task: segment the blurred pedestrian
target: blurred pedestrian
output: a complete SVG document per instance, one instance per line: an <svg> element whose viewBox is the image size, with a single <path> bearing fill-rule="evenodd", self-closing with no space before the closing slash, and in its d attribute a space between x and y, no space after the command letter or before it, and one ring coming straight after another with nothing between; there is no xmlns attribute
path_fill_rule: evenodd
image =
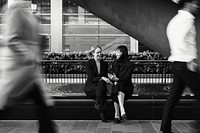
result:
<svg viewBox="0 0 200 133"><path fill-rule="evenodd" d="M2 33L3 35L3 41L1 42L0 69L0 110L5 109L15 103L30 98L34 100L36 104L37 108L39 123L39 133L56 133L55 124L51 121L49 117L50 113L49 110L53 104L48 97L45 92L45 86L42 81L39 67L39 63L41 52L41 43L42 41L39 36L38 21L35 17L31 12L31 0L14 0L13 4L5 10L5 17L3 18L3 22L5 25Z"/></svg>
<svg viewBox="0 0 200 133"><path fill-rule="evenodd" d="M166 102L163 114L161 127L161 131L163 131L163 133L172 133L171 126L171 125L173 110L175 106L179 101L184 90L185 86L187 86L192 90L195 95L197 99L198 103L200 103L200 77L196 60L197 58L196 34L195 21L195 16L197 15L199 7L199 1L197 0L178 0L180 1L175 1L179 4L180 8L177 15L174 16L169 23L167 27L167 35L169 42L171 53L171 54L168 59L168 60L172 62L172 70L173 76L174 74L172 88Z"/></svg>

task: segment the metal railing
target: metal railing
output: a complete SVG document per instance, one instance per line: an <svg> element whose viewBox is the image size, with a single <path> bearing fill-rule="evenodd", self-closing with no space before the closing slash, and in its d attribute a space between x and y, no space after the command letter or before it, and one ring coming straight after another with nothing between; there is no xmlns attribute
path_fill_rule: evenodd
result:
<svg viewBox="0 0 200 133"><path fill-rule="evenodd" d="M77 84L81 84L85 83L87 77L86 72L86 68L85 63L86 65L87 60L42 60L41 63L41 67L43 71L44 82L47 83L64 83ZM134 69L132 73L132 82L136 84L144 83L149 84L159 84L159 83L163 84L167 83L171 83L173 75L171 73L171 63L165 60L158 60L152 61L146 60L148 61L140 60L131 60L134 64ZM109 65L109 69L111 68L112 60L107 60L107 61Z"/></svg>

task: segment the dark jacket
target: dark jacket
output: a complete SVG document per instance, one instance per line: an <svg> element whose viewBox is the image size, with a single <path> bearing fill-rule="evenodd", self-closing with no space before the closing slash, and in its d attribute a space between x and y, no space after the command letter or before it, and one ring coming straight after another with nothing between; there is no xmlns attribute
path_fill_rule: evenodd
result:
<svg viewBox="0 0 200 133"><path fill-rule="evenodd" d="M104 76L105 77L109 77L107 76L108 70L108 65L105 61L101 60L100 61L100 74L98 74L98 72L95 60L93 59L91 59L87 62L86 67L87 78L86 83L84 89L85 92L89 92L93 90L97 85L98 81L99 83L100 78Z"/></svg>
<svg viewBox="0 0 200 133"><path fill-rule="evenodd" d="M18 101L25 98L26 94L37 88L33 87L31 86L37 83L38 87L40 93L41 91L42 98L47 104L52 103L48 97L45 92L46 87L43 84L39 68L38 62L40 59L41 50L38 36L39 32L38 21L30 12L27 12L27 9L30 5L27 4L27 2L14 2L10 7L5 10L5 14L1 21L5 24L3 27L2 34L4 37L2 41L5 43L1 50L1 55L0 64L4 65L0 65L0 110L4 108L8 104L13 102L11 99Z"/></svg>
<svg viewBox="0 0 200 133"><path fill-rule="evenodd" d="M118 80L116 85L113 84L112 91L113 95L114 94L118 93L118 91L121 91L125 93L125 95L132 95L133 91L133 85L131 80L132 74L134 68L133 63L132 63L128 60L124 61L120 63L116 60L115 60L112 65L112 73L115 73L116 77L120 79Z"/></svg>

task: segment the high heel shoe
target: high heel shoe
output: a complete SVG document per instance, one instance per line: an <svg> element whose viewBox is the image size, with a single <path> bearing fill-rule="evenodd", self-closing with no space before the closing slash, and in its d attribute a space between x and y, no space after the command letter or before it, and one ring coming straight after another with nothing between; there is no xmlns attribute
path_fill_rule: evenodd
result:
<svg viewBox="0 0 200 133"><path fill-rule="evenodd" d="M115 118L114 121L115 125L116 124L120 123L120 119L119 118Z"/></svg>
<svg viewBox="0 0 200 133"><path fill-rule="evenodd" d="M127 120L127 118L126 114L124 114L121 116L121 120Z"/></svg>

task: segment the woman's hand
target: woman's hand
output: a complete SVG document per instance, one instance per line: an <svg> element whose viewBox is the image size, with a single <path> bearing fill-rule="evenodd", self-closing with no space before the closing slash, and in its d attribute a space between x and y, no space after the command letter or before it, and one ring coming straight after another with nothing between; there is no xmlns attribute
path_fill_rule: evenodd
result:
<svg viewBox="0 0 200 133"><path fill-rule="evenodd" d="M119 77L118 79L114 73L112 74L108 73L108 77L112 80L114 81L118 81L119 79Z"/></svg>
<svg viewBox="0 0 200 133"><path fill-rule="evenodd" d="M107 83L111 83L112 85L112 83L109 78L103 77L100 78L105 81Z"/></svg>
<svg viewBox="0 0 200 133"><path fill-rule="evenodd" d="M109 79L113 80L111 79L113 79L113 75L109 73L108 74Z"/></svg>

